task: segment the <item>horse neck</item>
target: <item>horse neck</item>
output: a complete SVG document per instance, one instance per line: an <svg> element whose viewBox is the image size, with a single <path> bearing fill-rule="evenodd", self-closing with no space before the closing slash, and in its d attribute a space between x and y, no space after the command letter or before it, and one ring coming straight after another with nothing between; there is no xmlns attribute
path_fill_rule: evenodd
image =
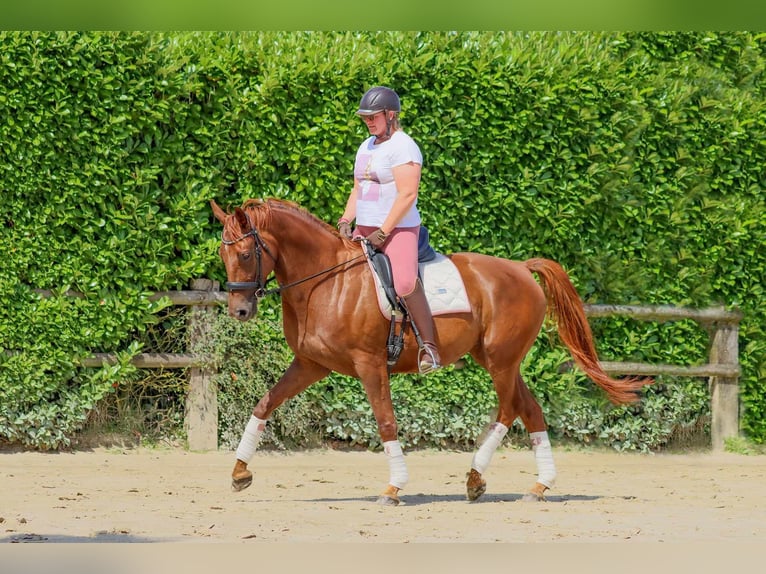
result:
<svg viewBox="0 0 766 574"><path fill-rule="evenodd" d="M288 210L274 209L270 224L264 234L270 236L278 247L277 263L275 267L277 278L281 284L294 282L326 269L349 258L349 253L337 236L317 222L312 221L301 214Z"/></svg>

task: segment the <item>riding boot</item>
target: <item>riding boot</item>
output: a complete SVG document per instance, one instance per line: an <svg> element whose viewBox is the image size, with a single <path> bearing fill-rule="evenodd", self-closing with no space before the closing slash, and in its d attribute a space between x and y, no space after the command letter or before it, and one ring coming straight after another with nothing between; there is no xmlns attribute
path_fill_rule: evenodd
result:
<svg viewBox="0 0 766 574"><path fill-rule="evenodd" d="M418 359L420 373L425 374L436 370L442 367L435 336L434 320L421 282L418 278L414 289L410 294L403 297L409 314L420 335L423 345L420 349Z"/></svg>

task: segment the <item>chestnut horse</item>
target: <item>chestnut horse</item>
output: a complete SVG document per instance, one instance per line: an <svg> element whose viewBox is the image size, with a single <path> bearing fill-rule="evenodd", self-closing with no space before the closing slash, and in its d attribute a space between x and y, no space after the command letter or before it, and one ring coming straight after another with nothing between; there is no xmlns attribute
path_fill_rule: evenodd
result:
<svg viewBox="0 0 766 574"><path fill-rule="evenodd" d="M290 201L270 199L248 201L229 215L211 200L214 215L223 225L220 253L227 273L228 311L237 320L247 321L256 315L258 299L273 291L281 293L284 335L295 357L277 383L258 402L243 434L232 475L232 487L236 491L249 487L253 477L248 467L270 414L283 403L333 371L360 379L369 400L389 463L390 479L377 501L383 504L399 504L399 493L409 478L397 435L398 428L391 396L386 344L391 320L383 316L378 306L375 284L360 243L343 238L334 228ZM463 278L472 312L438 315L434 320L442 362L448 366L468 354L490 374L498 400L497 418L473 459L466 486L468 500L475 500L487 489L482 475L512 422L519 416L532 440L538 472L537 480L524 499L544 501L544 492L552 486L556 475L543 412L520 375L520 366L542 326L547 311L556 319L559 335L580 368L617 404L636 401L638 392L651 379L612 379L601 369L581 299L563 268L552 260L536 258L520 262L474 253L455 253L449 256ZM393 373L417 373L418 346L410 329ZM266 280L273 272L279 287L267 291ZM532 271L541 279L542 288L535 279Z"/></svg>

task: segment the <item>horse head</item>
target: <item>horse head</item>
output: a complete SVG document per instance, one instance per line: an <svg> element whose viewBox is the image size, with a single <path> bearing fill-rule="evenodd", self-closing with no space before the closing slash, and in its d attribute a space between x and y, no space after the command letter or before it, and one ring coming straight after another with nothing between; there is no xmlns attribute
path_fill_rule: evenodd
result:
<svg viewBox="0 0 766 574"><path fill-rule="evenodd" d="M223 225L219 254L224 264L228 279L226 286L229 292L228 303L229 314L238 320L247 321L256 315L258 298L265 293L266 278L273 272L276 262L275 249L268 246L263 239L248 209L248 205L236 208L232 214L225 213L212 199L211 206L215 216Z"/></svg>

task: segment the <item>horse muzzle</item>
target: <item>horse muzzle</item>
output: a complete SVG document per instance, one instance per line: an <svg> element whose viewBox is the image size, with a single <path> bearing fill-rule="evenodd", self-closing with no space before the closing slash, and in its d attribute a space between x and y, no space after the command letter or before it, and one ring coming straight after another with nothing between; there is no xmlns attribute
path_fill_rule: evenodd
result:
<svg viewBox="0 0 766 574"><path fill-rule="evenodd" d="M264 291L260 282L229 282L225 285L229 291L229 315L241 321L246 321L252 318L257 312L257 303L259 295ZM249 297L246 293L251 290Z"/></svg>
<svg viewBox="0 0 766 574"><path fill-rule="evenodd" d="M252 299L232 298L229 303L229 315L236 319L244 322L252 318L257 313L257 300L253 297Z"/></svg>

